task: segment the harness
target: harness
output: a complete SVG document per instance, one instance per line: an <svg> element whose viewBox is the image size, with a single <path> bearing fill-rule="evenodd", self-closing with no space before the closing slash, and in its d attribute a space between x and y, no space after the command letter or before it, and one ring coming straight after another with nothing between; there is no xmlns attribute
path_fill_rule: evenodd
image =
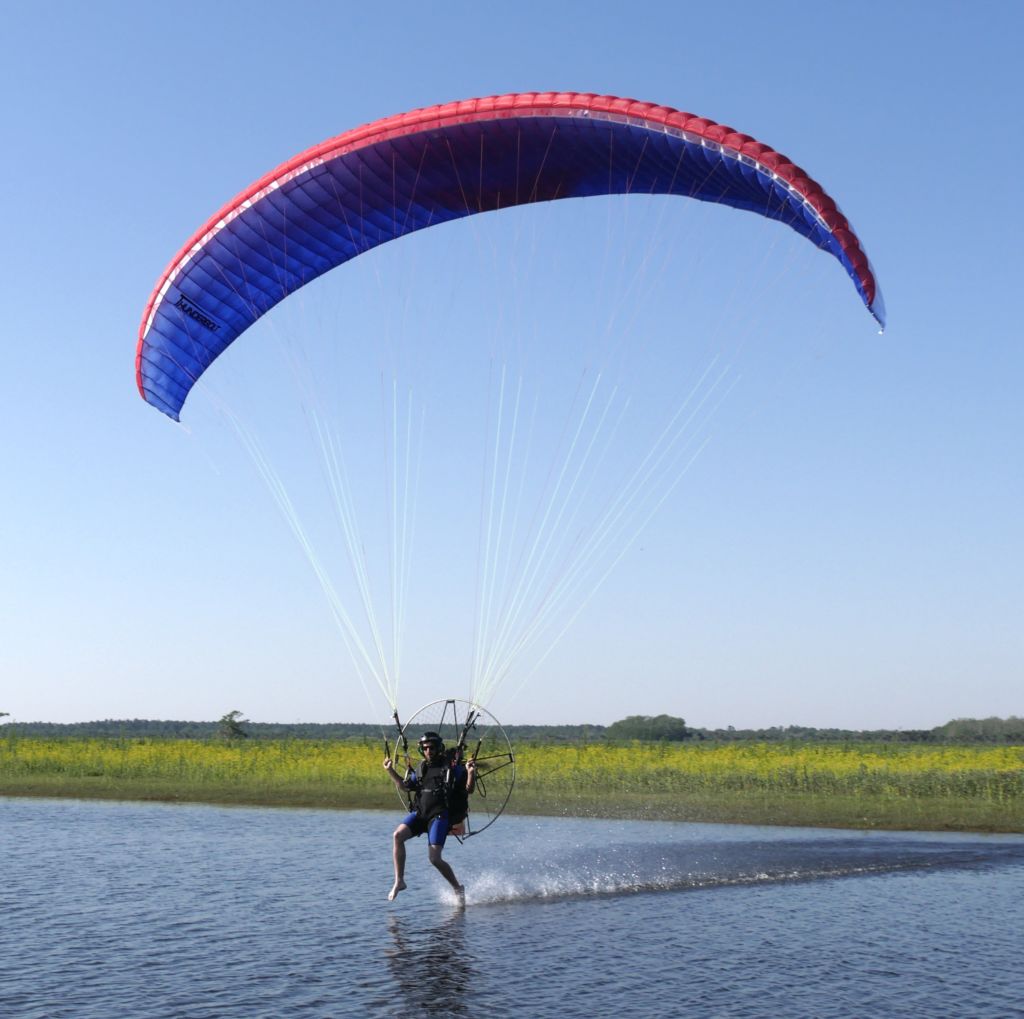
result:
<svg viewBox="0 0 1024 1019"><path fill-rule="evenodd" d="M449 823L453 826L464 820L468 812L468 795L465 788L466 773L464 768L459 768L456 751L447 751L439 762L423 761L418 769L416 799L416 812L423 820L430 820L447 810Z"/></svg>

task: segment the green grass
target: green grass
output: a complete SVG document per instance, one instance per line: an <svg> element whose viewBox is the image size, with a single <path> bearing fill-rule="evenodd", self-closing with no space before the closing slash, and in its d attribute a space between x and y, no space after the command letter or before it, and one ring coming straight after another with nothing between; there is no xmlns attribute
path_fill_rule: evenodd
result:
<svg viewBox="0 0 1024 1019"><path fill-rule="evenodd" d="M1024 748L864 744L699 744L522 746L517 759L518 777L510 811L523 814L896 829L1024 832ZM399 800L381 768L382 749L373 742L300 740L223 743L183 740L50 739L19 737L0 741L0 795L196 802L346 809L400 810Z"/></svg>
<svg viewBox="0 0 1024 1019"><path fill-rule="evenodd" d="M793 793L760 793L729 791L699 794L616 794L610 797L579 795L563 797L539 797L527 792L514 798L513 807L517 813L568 816L742 824L929 831L1024 832L1024 806L1010 808L974 800L927 797L905 799Z"/></svg>

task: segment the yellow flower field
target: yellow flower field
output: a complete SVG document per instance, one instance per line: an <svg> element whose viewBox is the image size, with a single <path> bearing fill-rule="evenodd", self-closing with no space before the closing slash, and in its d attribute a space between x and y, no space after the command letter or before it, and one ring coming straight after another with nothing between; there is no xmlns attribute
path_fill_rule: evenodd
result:
<svg viewBox="0 0 1024 1019"><path fill-rule="evenodd" d="M381 785L381 749L364 743L333 741L249 741L227 742L161 739L104 739L60 740L25 737L0 743L0 784L6 778L40 775L93 778L178 781L192 785L235 783L259 785L320 783L353 787Z"/></svg>
<svg viewBox="0 0 1024 1019"><path fill-rule="evenodd" d="M1024 747L983 745L759 743L711 743L522 745L517 748L517 781L512 810L621 816L867 826L965 828L1012 831L1024 829ZM162 739L57 739L10 737L0 741L0 795L61 795L340 807L396 807L395 792L381 769L383 747L374 741L254 740L233 742Z"/></svg>
<svg viewBox="0 0 1024 1019"><path fill-rule="evenodd" d="M519 772L525 785L552 787L565 784L577 788L610 791L690 792L741 791L875 795L906 797L977 797L998 802L1024 798L1024 747L986 746L971 747L910 744L869 744L745 743L721 744L666 744L625 746L537 747L520 754Z"/></svg>

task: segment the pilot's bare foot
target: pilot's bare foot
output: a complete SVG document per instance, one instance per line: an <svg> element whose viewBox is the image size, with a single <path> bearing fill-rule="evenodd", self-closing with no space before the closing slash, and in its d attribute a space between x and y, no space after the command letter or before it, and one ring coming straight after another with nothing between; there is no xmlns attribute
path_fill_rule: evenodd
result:
<svg viewBox="0 0 1024 1019"><path fill-rule="evenodd" d="M454 890L457 902L461 906L465 906L466 896L465 886L457 885Z"/></svg>
<svg viewBox="0 0 1024 1019"><path fill-rule="evenodd" d="M406 883L402 880L397 880L388 895L388 901L394 901L398 894L407 887Z"/></svg>

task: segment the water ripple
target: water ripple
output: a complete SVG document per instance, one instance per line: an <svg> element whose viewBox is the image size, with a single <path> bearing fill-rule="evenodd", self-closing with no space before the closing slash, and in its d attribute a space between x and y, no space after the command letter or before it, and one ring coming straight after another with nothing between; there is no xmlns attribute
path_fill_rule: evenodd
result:
<svg viewBox="0 0 1024 1019"><path fill-rule="evenodd" d="M420 839L409 851L408 891L389 905L391 816L380 814L0 799L0 1015L5 1019L175 1019L424 1015L561 1016L886 1017L958 1015L995 1019L1024 1014L1024 961L1019 933L1024 926L1024 839L510 818L482 839L446 853L470 891L462 910L430 866Z"/></svg>

